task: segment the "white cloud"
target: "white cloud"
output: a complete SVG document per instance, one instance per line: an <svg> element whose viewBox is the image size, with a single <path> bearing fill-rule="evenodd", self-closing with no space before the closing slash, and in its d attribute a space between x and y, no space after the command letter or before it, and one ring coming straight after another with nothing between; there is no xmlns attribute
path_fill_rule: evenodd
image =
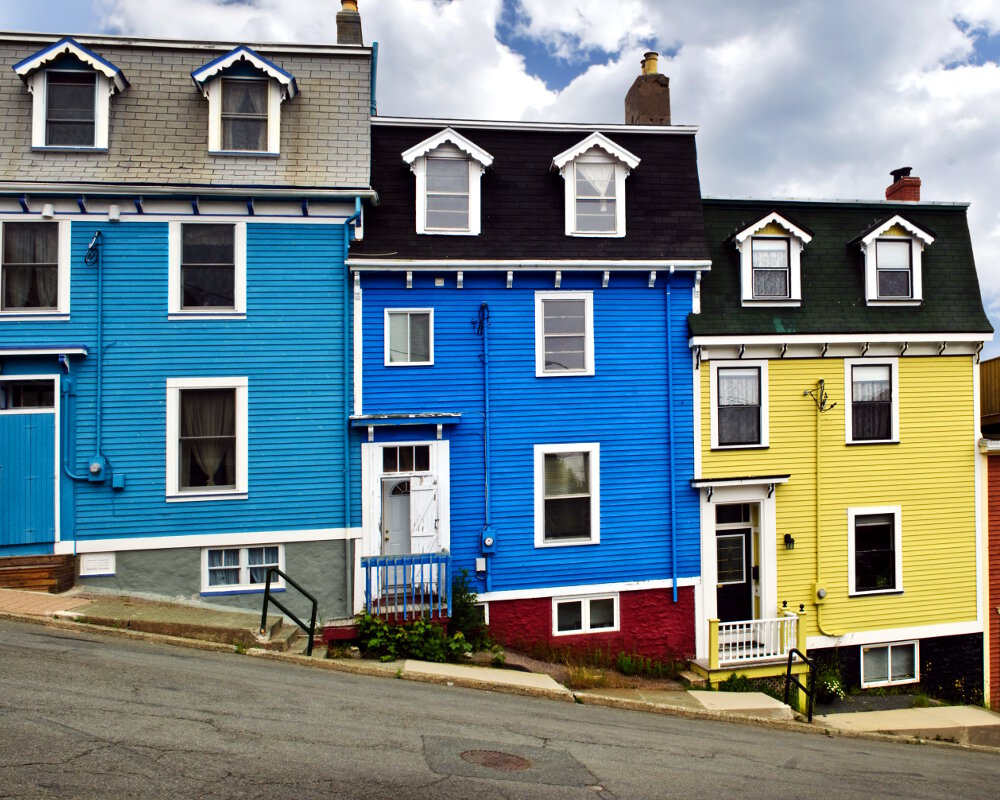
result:
<svg viewBox="0 0 1000 800"><path fill-rule="evenodd" d="M953 23L961 19L975 31L1000 32L1000 2L986 0L879 0L803 3L798 0L702 0L697 4L682 0L532 0L521 5L526 17L520 32L573 64L599 50L615 53L607 62L591 66L560 92L551 91L526 71L523 59L495 39L502 0L360 0L366 41L380 41L378 94L380 114L608 122L623 121L623 98L636 73L644 46L678 50L674 59L661 58L661 71L670 76L674 122L699 124L698 144L703 191L716 195L732 195L881 198L892 168L908 164L923 180L923 199L973 202L969 214L984 297L995 321L1000 316L1000 156L994 131L1000 130L1000 68L993 64L946 69L944 65L967 62L975 43ZM335 0L261 0L240 4L185 0L154 4L139 0L102 0L106 25L139 35L262 40L335 41Z"/></svg>

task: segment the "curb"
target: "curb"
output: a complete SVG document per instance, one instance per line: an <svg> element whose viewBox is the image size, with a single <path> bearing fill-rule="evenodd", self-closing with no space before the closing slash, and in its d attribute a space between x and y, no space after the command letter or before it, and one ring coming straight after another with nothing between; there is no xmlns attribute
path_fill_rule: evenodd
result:
<svg viewBox="0 0 1000 800"><path fill-rule="evenodd" d="M404 661L372 662L321 658L249 647L244 656L363 676L391 678L553 700L683 718L740 724L790 732L851 739L917 745L930 745L972 752L1000 755L1000 747L924 739L903 735L822 727L796 720L784 720L648 702L603 696L586 692L556 692L524 686L518 686L404 671ZM107 627L51 616L36 616L0 611L0 619L124 639L140 640L192 649L237 655L233 645L114 627Z"/></svg>

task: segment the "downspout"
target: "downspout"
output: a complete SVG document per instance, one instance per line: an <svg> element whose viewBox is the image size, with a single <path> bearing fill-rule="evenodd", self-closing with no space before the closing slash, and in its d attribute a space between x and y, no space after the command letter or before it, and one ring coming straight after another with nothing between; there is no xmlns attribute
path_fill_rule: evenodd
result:
<svg viewBox="0 0 1000 800"><path fill-rule="evenodd" d="M105 469L105 460L102 452L103 400L103 273L102 269L103 261L103 243L100 231L96 231L89 245L84 257L84 262L89 265L97 265L97 362L96 433L96 457L92 461L90 471L94 475L95 462L101 472Z"/></svg>
<svg viewBox="0 0 1000 800"><path fill-rule="evenodd" d="M353 565L354 561L353 542L349 535L352 519L351 511L352 495L352 455L350 447L350 428L351 398L348 389L351 385L351 339L348 335L348 330L353 330L353 326L348 323L353 306L351 302L349 273L343 275L343 321L344 329L342 339L343 383L342 451L344 460L343 473L343 516L345 561L344 565L345 579L345 599L349 612L353 612L354 604ZM349 244L354 236L354 224L361 218L361 197L355 196L355 212L344 221L344 233L341 263L346 273L349 253Z"/></svg>
<svg viewBox="0 0 1000 800"><path fill-rule="evenodd" d="M672 265L665 284L667 394L667 414L668 426L667 439L669 455L669 507L671 547L672 601L678 603L677 543L676 504L675 444L674 439L675 435L673 401L673 361L670 331L672 322L671 311L671 298L670 279L675 271Z"/></svg>
<svg viewBox="0 0 1000 800"><path fill-rule="evenodd" d="M372 42L371 64L370 79L370 116L373 117L377 115L376 96L376 86L377 72L378 54L379 46L378 42Z"/></svg>
<svg viewBox="0 0 1000 800"><path fill-rule="evenodd" d="M820 538L821 522L821 423L822 415L827 408L825 402L825 392L824 381L820 380L817 386L817 394L819 398L817 402L815 452L816 465L815 472L815 504L816 526L816 583L813 589L813 603L816 609L817 628L822 635L835 638L840 635L825 630L822 623L822 616L823 598L817 597L817 592L821 589L826 590L822 585L822 562L821 555L822 551Z"/></svg>
<svg viewBox="0 0 1000 800"><path fill-rule="evenodd" d="M480 305L475 332L483 337L483 357L484 423L484 484L485 522L481 535L481 549L487 561L485 575L485 587L487 592L491 591L492 583L491 579L490 558L495 548L495 535L491 526L491 502L490 495L491 483L490 460L490 394L488 329L491 323L488 304L484 302Z"/></svg>

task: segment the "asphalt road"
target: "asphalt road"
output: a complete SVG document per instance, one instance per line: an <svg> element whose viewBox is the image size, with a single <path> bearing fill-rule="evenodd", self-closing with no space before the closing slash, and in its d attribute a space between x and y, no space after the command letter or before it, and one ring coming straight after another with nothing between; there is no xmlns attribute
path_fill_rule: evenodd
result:
<svg viewBox="0 0 1000 800"><path fill-rule="evenodd" d="M950 749L781 732L747 725L690 720L403 681L350 675L226 653L214 653L0 620L0 798L420 798L773 798L997 798L1000 793L1000 756Z"/></svg>

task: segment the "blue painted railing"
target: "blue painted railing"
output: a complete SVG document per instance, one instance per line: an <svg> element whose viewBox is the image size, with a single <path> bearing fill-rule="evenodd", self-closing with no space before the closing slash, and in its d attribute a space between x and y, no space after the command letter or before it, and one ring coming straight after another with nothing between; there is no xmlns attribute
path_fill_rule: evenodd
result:
<svg viewBox="0 0 1000 800"><path fill-rule="evenodd" d="M395 621L405 621L421 617L440 619L450 617L451 599L451 556L447 553L428 553L390 556L361 557L361 565L365 572L365 588L366 610L368 614Z"/></svg>

